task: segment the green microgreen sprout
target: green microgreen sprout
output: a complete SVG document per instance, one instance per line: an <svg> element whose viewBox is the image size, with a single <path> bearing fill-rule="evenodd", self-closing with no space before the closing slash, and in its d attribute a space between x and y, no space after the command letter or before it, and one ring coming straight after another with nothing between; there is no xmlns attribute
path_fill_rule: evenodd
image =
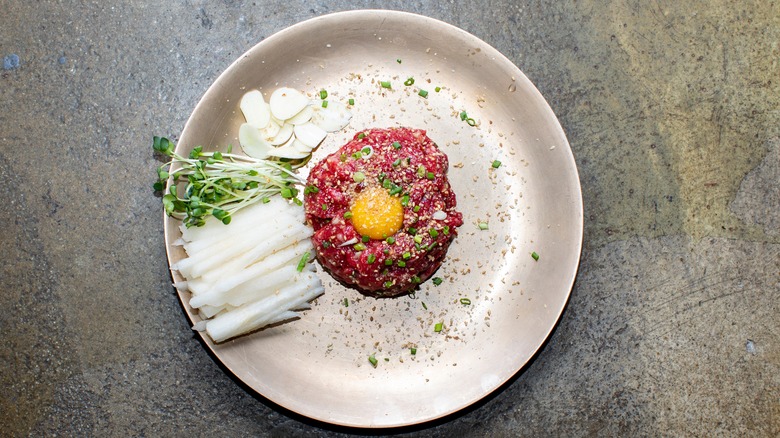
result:
<svg viewBox="0 0 780 438"><path fill-rule="evenodd" d="M225 152L204 152L201 146L196 147L185 157L175 152L175 144L167 138L155 136L153 140L153 150L171 159L157 169L157 180L153 186L156 191L164 191L167 180L171 181L169 189L162 197L162 202L167 215L182 220L186 227L201 226L205 224L207 217L212 216L226 224L230 223L232 215L241 209L257 202L269 202L271 196L278 194L293 202L299 203L297 185L302 185L306 182L292 172L306 163L283 162L271 160L262 160L231 153L231 147Z"/></svg>

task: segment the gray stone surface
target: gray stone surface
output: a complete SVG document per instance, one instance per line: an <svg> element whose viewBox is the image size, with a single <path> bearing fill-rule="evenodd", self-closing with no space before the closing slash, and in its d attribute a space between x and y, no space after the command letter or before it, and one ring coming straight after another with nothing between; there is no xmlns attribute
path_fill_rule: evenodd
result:
<svg viewBox="0 0 780 438"><path fill-rule="evenodd" d="M487 2L113 1L24 2L0 0L0 165L1 283L0 420L4 435L126 436L225 435L285 436L338 434L274 409L231 380L194 339L170 285L164 253L159 200L150 194L155 162L148 147L152 135L178 135L199 97L224 68L256 42L298 21L326 13L355 8L393 8L427 15L457 25L495 46L517 64L547 97L569 137L581 174L586 220L583 260L569 306L546 348L515 381L483 404L441 424L405 433L430 436L562 436L605 435L780 436L780 125L780 5L770 1L607 2Z"/></svg>

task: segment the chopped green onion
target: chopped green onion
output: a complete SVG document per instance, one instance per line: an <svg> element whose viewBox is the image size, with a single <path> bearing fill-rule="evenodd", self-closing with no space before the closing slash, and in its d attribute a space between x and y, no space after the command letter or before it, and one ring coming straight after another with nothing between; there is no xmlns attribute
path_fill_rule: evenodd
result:
<svg viewBox="0 0 780 438"><path fill-rule="evenodd" d="M363 155L367 155L371 154L372 150L371 148L367 146L368 147L363 148L361 151Z"/></svg>
<svg viewBox="0 0 780 438"><path fill-rule="evenodd" d="M401 163L401 159L399 158L395 160L392 164L393 167L398 167Z"/></svg>
<svg viewBox="0 0 780 438"><path fill-rule="evenodd" d="M427 172L426 174L426 178L429 180L434 180L435 178L435 174L432 172Z"/></svg>
<svg viewBox="0 0 780 438"><path fill-rule="evenodd" d="M328 106L328 102L327 100L323 100L321 104L322 108L327 108Z"/></svg>
<svg viewBox="0 0 780 438"><path fill-rule="evenodd" d="M462 111L460 114L460 118L463 122L464 121L468 118L466 111Z"/></svg>
<svg viewBox="0 0 780 438"><path fill-rule="evenodd" d="M381 81L380 84L382 88L390 89L391 87L391 82L389 81Z"/></svg>
<svg viewBox="0 0 780 438"><path fill-rule="evenodd" d="M472 118L468 118L466 121L469 126L474 126L478 123Z"/></svg>
<svg viewBox="0 0 780 438"><path fill-rule="evenodd" d="M366 137L366 134L362 132L360 133L359 133L357 137L358 139L362 139Z"/></svg>
<svg viewBox="0 0 780 438"><path fill-rule="evenodd" d="M353 173L353 180L357 183L363 182L365 178L365 174L362 172L357 172Z"/></svg>
<svg viewBox="0 0 780 438"><path fill-rule="evenodd" d="M410 201L410 196L408 195L404 195L401 199L401 205L404 207L406 207Z"/></svg>
<svg viewBox="0 0 780 438"><path fill-rule="evenodd" d="M414 236L414 241L418 244L422 243L422 239L423 239L422 235L418 235Z"/></svg>
<svg viewBox="0 0 780 438"><path fill-rule="evenodd" d="M402 60L399 58L395 61L400 64L402 63Z"/></svg>
<svg viewBox="0 0 780 438"><path fill-rule="evenodd" d="M531 253L531 257L536 261L540 260L539 259L539 253L538 255L535 251Z"/></svg>
<svg viewBox="0 0 780 438"><path fill-rule="evenodd" d="M429 228L429 233L432 238L436 238L438 235L438 231L435 229L431 228L430 230Z"/></svg>
<svg viewBox="0 0 780 438"><path fill-rule="evenodd" d="M385 288L389 288L393 286L394 282L392 281L387 281L383 283L383 287Z"/></svg>
<svg viewBox="0 0 780 438"><path fill-rule="evenodd" d="M436 323L434 327L434 332L438 333L442 331L443 327L443 323L441 322L437 323Z"/></svg>
<svg viewBox="0 0 780 438"><path fill-rule="evenodd" d="M419 283L421 282L421 278L418 276L415 275L411 277L411 282L414 283Z"/></svg>
<svg viewBox="0 0 780 438"><path fill-rule="evenodd" d="M401 144L397 141L396 141L392 143L392 146L397 150L401 148Z"/></svg>
<svg viewBox="0 0 780 438"><path fill-rule="evenodd" d="M500 167L502 163L498 160L494 160L492 163L492 167L496 169Z"/></svg>
<svg viewBox="0 0 780 438"><path fill-rule="evenodd" d="M471 304L471 300L468 298L461 298L460 301L461 304L465 305L469 305Z"/></svg>
<svg viewBox="0 0 780 438"><path fill-rule="evenodd" d="M319 93L320 98L323 100L327 98L328 94L328 92L324 89L322 89Z"/></svg>
<svg viewBox="0 0 780 438"><path fill-rule="evenodd" d="M328 248L332 245L330 241L324 241L323 240L322 245L324 248Z"/></svg>
<svg viewBox="0 0 780 438"><path fill-rule="evenodd" d="M372 264L375 262L376 258L377 257L373 254L369 254L367 257L367 262L368 264Z"/></svg>
<svg viewBox="0 0 780 438"><path fill-rule="evenodd" d="M297 266L297 270L298 272L302 272L310 256L310 252L305 252L299 261L299 262Z"/></svg>
<svg viewBox="0 0 780 438"><path fill-rule="evenodd" d="M417 175L420 177L424 177L426 173L426 169L424 165L420 164L417 169Z"/></svg>
<svg viewBox="0 0 780 438"><path fill-rule="evenodd" d="M414 82L415 82L413 77L409 77L404 83L405 86L410 86L414 84Z"/></svg>
<svg viewBox="0 0 780 438"><path fill-rule="evenodd" d="M438 92L442 91L441 90L441 87L437 86L436 88L435 86L435 91Z"/></svg>
<svg viewBox="0 0 780 438"><path fill-rule="evenodd" d="M400 260L397 262L397 266L402 268L405 267L406 267L406 262L402 260Z"/></svg>
<svg viewBox="0 0 780 438"><path fill-rule="evenodd" d="M368 358L369 361L374 368L376 368L378 362L374 354L371 354Z"/></svg>
<svg viewBox="0 0 780 438"><path fill-rule="evenodd" d="M304 194L315 194L319 192L319 189L315 186L311 185L307 185L304 190Z"/></svg>
<svg viewBox="0 0 780 438"><path fill-rule="evenodd" d="M420 205L415 205L413 209L414 213L419 212L419 211L421 207Z"/></svg>
<svg viewBox="0 0 780 438"><path fill-rule="evenodd" d="M347 155L345 154L341 154L340 156L340 160L341 162L345 162L347 159Z"/></svg>
<svg viewBox="0 0 780 438"><path fill-rule="evenodd" d="M269 197L263 197L262 200L261 200L263 204L266 204L270 202L271 201Z"/></svg>
<svg viewBox="0 0 780 438"><path fill-rule="evenodd" d="M395 243L396 239L393 237L391 236L386 238L386 242L391 245Z"/></svg>
<svg viewBox="0 0 780 438"><path fill-rule="evenodd" d="M421 89L420 89L418 93L418 95L424 98L426 98L428 95L428 91Z"/></svg>
<svg viewBox="0 0 780 438"><path fill-rule="evenodd" d="M409 227L411 228L408 228L408 233L411 235L415 235L417 233L417 229L413 227Z"/></svg>
<svg viewBox="0 0 780 438"><path fill-rule="evenodd" d="M349 302L348 298L344 298L343 303L345 307L349 307Z"/></svg>
<svg viewBox="0 0 780 438"><path fill-rule="evenodd" d="M411 253L407 251L402 254L402 258L405 260L406 260L410 259L411 255Z"/></svg>
<svg viewBox="0 0 780 438"><path fill-rule="evenodd" d="M487 230L488 228L488 223L486 222L479 222L478 224L478 228L481 230Z"/></svg>
<svg viewBox="0 0 780 438"><path fill-rule="evenodd" d="M351 106L353 106L355 102L353 98L351 98L348 100L348 104Z"/></svg>
<svg viewBox="0 0 780 438"><path fill-rule="evenodd" d="M432 280L433 284L437 286L441 285L443 281L443 279L439 277L434 277Z"/></svg>
<svg viewBox="0 0 780 438"><path fill-rule="evenodd" d="M346 211L343 215L344 218L347 219L353 218L352 217L353 215L351 211Z"/></svg>
<svg viewBox="0 0 780 438"><path fill-rule="evenodd" d="M428 310L428 308L425 302L421 302L422 306L425 310Z"/></svg>
<svg viewBox="0 0 780 438"><path fill-rule="evenodd" d="M410 348L410 351L411 355L416 355L417 351L418 350L414 347Z"/></svg>
<svg viewBox="0 0 780 438"><path fill-rule="evenodd" d="M389 191L389 195L392 196L393 196L402 192L403 190L401 187L396 185Z"/></svg>
<svg viewBox="0 0 780 438"><path fill-rule="evenodd" d="M364 243L368 243L370 241L370 237L366 235L365 235L361 237L361 241Z"/></svg>
<svg viewBox="0 0 780 438"><path fill-rule="evenodd" d="M388 258L386 258L384 264L387 266L391 266L393 263L392 259Z"/></svg>
<svg viewBox="0 0 780 438"><path fill-rule="evenodd" d="M363 251L367 249L366 245L361 242L354 245L353 248L357 251Z"/></svg>
<svg viewBox="0 0 780 438"><path fill-rule="evenodd" d="M328 205L325 203L323 203L322 206L321 205L323 211L326 211L328 209Z"/></svg>
<svg viewBox="0 0 780 438"><path fill-rule="evenodd" d="M444 235L449 235L450 227L448 226L444 226L442 231Z"/></svg>

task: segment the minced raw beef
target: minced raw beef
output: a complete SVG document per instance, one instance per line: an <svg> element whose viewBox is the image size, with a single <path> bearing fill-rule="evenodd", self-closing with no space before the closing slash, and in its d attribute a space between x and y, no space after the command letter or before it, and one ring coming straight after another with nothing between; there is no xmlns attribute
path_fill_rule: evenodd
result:
<svg viewBox="0 0 780 438"><path fill-rule="evenodd" d="M357 288L366 295L377 297L392 297L408 292L433 275L441 264L462 220L462 214L456 210L456 198L447 177L448 158L423 130L407 128L363 130L337 151L315 165L310 173L304 193L306 217L315 230L312 240L320 263L336 278L346 284Z"/></svg>

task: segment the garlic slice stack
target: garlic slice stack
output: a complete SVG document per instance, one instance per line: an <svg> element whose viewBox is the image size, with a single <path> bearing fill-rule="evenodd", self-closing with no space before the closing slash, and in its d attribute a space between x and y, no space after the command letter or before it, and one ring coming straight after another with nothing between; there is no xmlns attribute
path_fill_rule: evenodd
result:
<svg viewBox="0 0 780 438"><path fill-rule="evenodd" d="M239 142L245 153L253 158L262 159L273 157L292 159L305 159L324 140L328 133L339 131L348 125L352 115L345 104L333 101L324 106L321 100L310 100L300 91L286 86L274 90L267 103L259 90L251 90L242 97L240 107L246 121L239 129Z"/></svg>

